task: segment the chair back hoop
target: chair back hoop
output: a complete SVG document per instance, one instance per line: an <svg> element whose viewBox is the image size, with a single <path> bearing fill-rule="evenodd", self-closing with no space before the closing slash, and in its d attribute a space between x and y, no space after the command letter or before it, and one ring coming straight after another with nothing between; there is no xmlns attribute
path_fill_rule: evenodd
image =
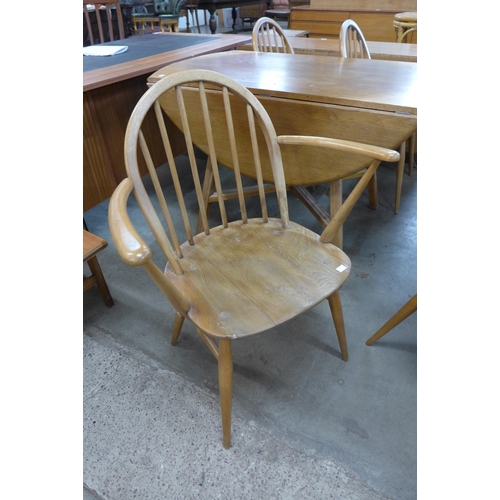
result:
<svg viewBox="0 0 500 500"><path fill-rule="evenodd" d="M211 233L205 209L209 194L206 179L201 180L198 173L200 166L195 154L195 147L207 153L211 167L210 171L217 190L221 224L224 228L228 228L228 219L219 170L221 150L229 153L237 191L242 223L249 221L243 191L240 164L244 162L247 169L251 159L254 169L252 176L258 183L262 222L268 222L266 197L260 158L262 145L266 151L272 171L282 225L286 229L289 224L285 182L280 149L275 130L265 109L249 90L225 76L209 70L188 70L173 74L160 80L145 93L136 106L129 121L125 138L125 161L127 173L134 185L134 193L144 215L163 252L176 273L183 274L178 261L184 256L171 215L172 205L180 213L184 228L185 238L191 246L195 244L194 234L183 193L192 189L193 184L200 216L202 220L201 231L207 235ZM183 133L191 174L186 181L185 171L178 170L168 132L170 119ZM154 113L165 157L156 165L150 150L154 139L141 128L150 110ZM139 167L139 157L143 159L150 174L156 197L155 207L145 188ZM162 187L156 168L165 163L165 158L169 168L171 185ZM169 200L176 197L178 202L168 204L164 193L170 190L177 196L169 196ZM158 214L162 215L168 230L168 236ZM244 126L238 114L243 112L246 119ZM182 183L190 182L190 187L183 190ZM224 175L231 172L224 169Z"/></svg>
<svg viewBox="0 0 500 500"><path fill-rule="evenodd" d="M261 17L255 24L252 33L252 45L254 51L264 52L289 53L293 54L294 51L280 25L273 19L266 17Z"/></svg>
<svg viewBox="0 0 500 500"><path fill-rule="evenodd" d="M341 56L345 58L359 58L372 59L365 39L359 26L351 19L347 19L341 26L339 37Z"/></svg>
<svg viewBox="0 0 500 500"><path fill-rule="evenodd" d="M124 39L125 35L124 24L120 4L118 0L104 0L97 2L83 0L83 11L85 20L85 24L88 34L88 40L91 46L97 43L103 43L117 39ZM93 6L97 23L99 38L94 37L93 24L89 12L88 6ZM118 28L118 33L115 33L113 22L115 18ZM104 10L99 6L105 6ZM103 15L105 11L105 20ZM113 17L113 11L115 14Z"/></svg>

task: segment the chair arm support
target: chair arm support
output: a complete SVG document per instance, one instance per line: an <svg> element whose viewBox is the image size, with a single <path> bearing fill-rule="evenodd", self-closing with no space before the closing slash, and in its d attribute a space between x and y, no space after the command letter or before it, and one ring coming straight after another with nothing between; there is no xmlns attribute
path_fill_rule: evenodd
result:
<svg viewBox="0 0 500 500"><path fill-rule="evenodd" d="M150 259L152 255L150 248L139 235L133 226L128 216L126 207L128 198L133 189L133 183L131 179L125 178L118 186L113 193L109 203L108 216L108 221L112 237L121 258L129 265L134 267L145 265Z"/></svg>
<svg viewBox="0 0 500 500"><path fill-rule="evenodd" d="M322 137L286 135L282 135L278 137L278 143L286 145L303 145L323 147L348 152L355 154L360 154L383 161L392 162L398 161L400 157L399 152L385 148L351 141Z"/></svg>
<svg viewBox="0 0 500 500"><path fill-rule="evenodd" d="M134 267L143 266L149 275L178 312L184 317L191 307L189 302L172 284L151 259L152 253L149 247L139 235L133 226L128 216L126 208L128 198L134 187L131 179L125 178L118 186L115 190L111 198L108 211L108 221L112 238L115 244L120 257L129 265Z"/></svg>

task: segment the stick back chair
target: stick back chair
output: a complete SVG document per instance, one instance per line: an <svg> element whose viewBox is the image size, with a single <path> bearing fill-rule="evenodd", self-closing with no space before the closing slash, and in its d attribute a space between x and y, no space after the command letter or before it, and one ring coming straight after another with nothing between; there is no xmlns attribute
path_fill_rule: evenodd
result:
<svg viewBox="0 0 500 500"><path fill-rule="evenodd" d="M265 52L295 53L280 25L273 19L266 17L261 17L255 24L252 31L252 45L254 51Z"/></svg>
<svg viewBox="0 0 500 500"><path fill-rule="evenodd" d="M125 38L125 33L123 19L120 4L118 0L102 0L98 2L83 0L83 12L85 20L85 25L88 35L88 42L92 45ZM92 20L89 11L95 13L98 29L99 38L96 39L93 27L95 26ZM117 34L114 29L114 21L117 25L118 31ZM105 22L102 18L102 12L105 12ZM89 10L88 6L92 7Z"/></svg>
<svg viewBox="0 0 500 500"><path fill-rule="evenodd" d="M360 28L353 20L347 19L342 25L340 30L339 39L341 57L348 58L357 58L372 59L366 41ZM396 171L396 184L395 201L394 210L396 214L399 210L401 197L403 176L404 172L405 157L407 141L405 139L400 148L400 159ZM415 133L409 138L410 146L410 157L409 162L410 176L413 166L412 159L414 151L414 141Z"/></svg>
<svg viewBox="0 0 500 500"><path fill-rule="evenodd" d="M340 30L339 37L340 48L341 56L345 58L353 58L372 59L365 39L358 25L351 19L347 19L342 25Z"/></svg>
<svg viewBox="0 0 500 500"><path fill-rule="evenodd" d="M343 360L347 361L348 355L339 289L348 277L351 265L348 256L331 242L352 207L352 200L348 198L328 227L319 235L289 219L286 186L281 150L285 145L316 149L331 148L347 154L364 155L372 159L371 172L375 170L381 160L398 157L395 151L341 140L296 136L278 136L264 107L249 90L224 75L206 70L187 70L165 77L150 88L139 101L131 116L125 136L125 163L128 177L121 182L111 197L109 208L109 227L119 255L129 266L143 266L176 311L171 344L176 345L184 320L190 321L217 360L224 448L230 447L233 358L232 340L266 332L308 310L326 299L330 306ZM200 209L205 204L203 184L199 174L195 146L208 152L211 159L212 174L218 189L219 219L215 222ZM161 177L168 185L162 186L142 128L145 117L151 110L156 117L170 175ZM151 248L133 226L127 212L127 201L132 190L167 264L163 270L154 262ZM165 115L180 127L184 135L189 163L189 181L177 167L165 123ZM234 175L238 195L239 219L231 220L220 186L219 157L225 155L223 162L233 168L224 173ZM242 186L242 175L247 173L258 181L258 194L253 205L247 205ZM139 157L145 160L155 192L149 195L139 171ZM183 193L194 185L197 207L185 201ZM264 188L264 181L273 181L272 201ZM201 232L193 230L199 213L202 219Z"/></svg>

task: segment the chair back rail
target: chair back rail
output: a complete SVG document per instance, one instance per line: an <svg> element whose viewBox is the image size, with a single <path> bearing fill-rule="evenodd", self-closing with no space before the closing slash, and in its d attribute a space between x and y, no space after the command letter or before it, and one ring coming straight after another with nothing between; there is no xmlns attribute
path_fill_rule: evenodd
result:
<svg viewBox="0 0 500 500"><path fill-rule="evenodd" d="M362 32L358 25L351 19L347 19L341 26L339 37L341 56L347 58L358 58L371 59L371 57L366 41Z"/></svg>
<svg viewBox="0 0 500 500"><path fill-rule="evenodd" d="M124 24L120 4L118 0L102 0L98 2L95 2L83 0L83 10L90 43L92 46L96 43L92 27L92 24L88 8L89 5L94 7L95 15L97 22L99 37L99 43L103 43L109 41L113 41L116 39L124 39L125 35ZM118 29L118 33L114 33L113 18L113 11L115 12ZM106 14L107 28L107 33L103 24L101 13L104 10ZM99 7L104 5L105 9Z"/></svg>
<svg viewBox="0 0 500 500"><path fill-rule="evenodd" d="M238 193L243 224L248 220L239 165L243 154L255 165L252 177L258 181L263 223L268 221L265 189L260 158L262 145L267 149L267 153L278 166L272 174L273 182L277 172L278 196L281 218L285 228L288 224L288 213L284 179L278 142L271 123L264 115L262 105L245 87L230 90L223 83L218 91L222 104L220 108L209 105L207 95L215 92L210 77L211 72L195 71L191 75L191 80L185 78L163 90L157 83L153 88L157 93L154 99L140 100L131 119L132 125L142 121L149 107L153 106L160 131L187 241L194 246L194 232L189 219L177 165L169 139L162 104L167 100L177 111L178 124L184 134L187 152L198 205L204 207L206 196L198 171L199 166L195 153L196 142L203 130L203 140L209 157L217 191L222 226L227 229L228 221L219 171L219 155L220 147L216 147L217 132L220 126L224 129ZM178 260L183 258L180 242L157 172L158 165L154 164L144 135L139 128L130 125L126 136L126 157L127 173L134 183L136 196L148 222L163 252L177 274L183 274ZM144 158L170 239L167 235L145 190L139 173L137 155L139 150ZM235 115L232 103L240 97L239 90L252 104L245 103L247 139L244 143L251 146L247 149L242 147L240 141L242 133L234 131ZM210 234L209 223L204 210L200 210L203 233ZM208 79L199 81L195 87L186 86L194 77ZM264 143L260 145L257 137L257 128L264 137ZM197 99L186 105L186 94ZM211 86L211 90L207 91L206 84ZM193 113L194 108L202 112ZM242 108L236 107L238 113ZM214 130L215 123L218 127Z"/></svg>
<svg viewBox="0 0 500 500"><path fill-rule="evenodd" d="M254 51L265 52L270 52L295 53L280 25L272 19L267 17L261 17L255 24L252 33L252 45Z"/></svg>

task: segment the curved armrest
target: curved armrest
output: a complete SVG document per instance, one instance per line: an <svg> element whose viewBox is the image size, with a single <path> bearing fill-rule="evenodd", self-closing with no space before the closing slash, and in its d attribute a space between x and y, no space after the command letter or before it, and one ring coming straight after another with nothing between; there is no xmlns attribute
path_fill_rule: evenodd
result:
<svg viewBox="0 0 500 500"><path fill-rule="evenodd" d="M323 147L359 154L383 161L392 162L398 161L401 158L399 152L389 149L362 143L344 140L322 137L312 136L280 135L278 139L279 144L290 145L303 145Z"/></svg>
<svg viewBox="0 0 500 500"><path fill-rule="evenodd" d="M150 260L152 253L149 247L139 235L133 226L128 216L126 207L128 198L133 189L133 183L131 179L125 178L118 186L113 193L110 202L108 212L108 221L112 237L114 241L120 257L130 266L139 266L143 265Z"/></svg>

